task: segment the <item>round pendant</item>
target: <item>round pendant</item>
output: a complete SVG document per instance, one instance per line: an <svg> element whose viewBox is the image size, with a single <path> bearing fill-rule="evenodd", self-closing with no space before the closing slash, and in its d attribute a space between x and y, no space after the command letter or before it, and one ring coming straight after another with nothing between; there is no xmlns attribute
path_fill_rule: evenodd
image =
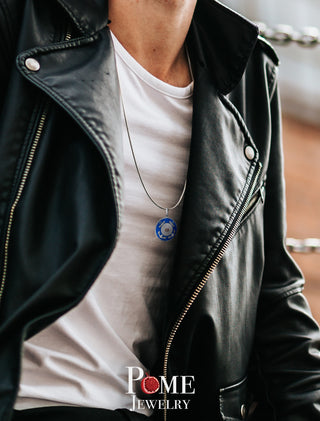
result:
<svg viewBox="0 0 320 421"><path fill-rule="evenodd" d="M177 230L177 228L176 224L174 220L168 217L167 217L160 219L157 223L155 231L158 238L163 241L168 241L174 238L176 234Z"/></svg>

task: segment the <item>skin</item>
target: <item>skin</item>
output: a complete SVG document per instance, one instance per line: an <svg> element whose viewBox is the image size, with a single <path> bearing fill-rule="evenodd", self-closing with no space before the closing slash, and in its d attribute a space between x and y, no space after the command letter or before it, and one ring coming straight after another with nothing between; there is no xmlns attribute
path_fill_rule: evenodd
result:
<svg viewBox="0 0 320 421"><path fill-rule="evenodd" d="M184 46L185 39L187 35L197 0L109 0L109 18L111 22L109 27L120 42L131 55L147 70L156 77L171 85L183 87L189 84L191 80L188 62Z"/></svg>

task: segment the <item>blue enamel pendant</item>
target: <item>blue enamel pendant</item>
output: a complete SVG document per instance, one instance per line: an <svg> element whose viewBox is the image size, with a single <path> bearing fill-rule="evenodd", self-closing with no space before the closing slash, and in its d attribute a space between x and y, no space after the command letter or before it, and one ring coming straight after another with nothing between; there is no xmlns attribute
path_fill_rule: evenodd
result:
<svg viewBox="0 0 320 421"><path fill-rule="evenodd" d="M168 217L167 217L160 219L157 223L155 231L158 238L163 241L168 241L174 238L176 234L177 230L177 226L174 220Z"/></svg>

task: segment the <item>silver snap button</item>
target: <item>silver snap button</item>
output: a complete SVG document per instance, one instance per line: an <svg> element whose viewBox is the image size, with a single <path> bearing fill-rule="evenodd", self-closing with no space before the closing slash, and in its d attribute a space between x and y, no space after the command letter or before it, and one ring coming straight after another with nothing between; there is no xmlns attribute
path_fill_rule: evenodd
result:
<svg viewBox="0 0 320 421"><path fill-rule="evenodd" d="M245 155L248 160L252 160L255 156L255 152L253 148L250 146L246 146L245 151Z"/></svg>
<svg viewBox="0 0 320 421"><path fill-rule="evenodd" d="M25 62L25 66L26 66L28 70L36 72L39 71L40 67L40 64L36 59L32 58L27 58Z"/></svg>
<svg viewBox="0 0 320 421"><path fill-rule="evenodd" d="M245 419L246 415L246 407L243 403L243 405L241 405L241 415L242 419Z"/></svg>

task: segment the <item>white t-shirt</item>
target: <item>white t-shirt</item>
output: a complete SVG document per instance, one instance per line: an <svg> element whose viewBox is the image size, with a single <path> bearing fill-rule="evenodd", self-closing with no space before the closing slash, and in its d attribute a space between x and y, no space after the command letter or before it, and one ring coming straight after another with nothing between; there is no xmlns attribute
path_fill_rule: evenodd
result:
<svg viewBox="0 0 320 421"><path fill-rule="evenodd" d="M159 326L172 265L176 238L170 241L160 241L155 234L155 223L165 216L165 212L154 205L147 196L138 178L123 119L123 143L125 167L124 176L124 200L123 219L119 240L113 254L91 289L80 304L47 328L25 343L20 387L15 408L20 409L45 406L70 405L112 409L121 408L132 409L132 397L128 395L127 366L141 367L145 370L152 366L158 356L159 342ZM183 189L187 171L191 133L193 83L183 88L167 84L153 76L137 63L113 36L116 53L116 60L122 94L135 154L142 177L150 194L161 206L169 207L176 203ZM182 204L168 214L176 221L178 228ZM148 410L139 410L147 414Z"/></svg>

